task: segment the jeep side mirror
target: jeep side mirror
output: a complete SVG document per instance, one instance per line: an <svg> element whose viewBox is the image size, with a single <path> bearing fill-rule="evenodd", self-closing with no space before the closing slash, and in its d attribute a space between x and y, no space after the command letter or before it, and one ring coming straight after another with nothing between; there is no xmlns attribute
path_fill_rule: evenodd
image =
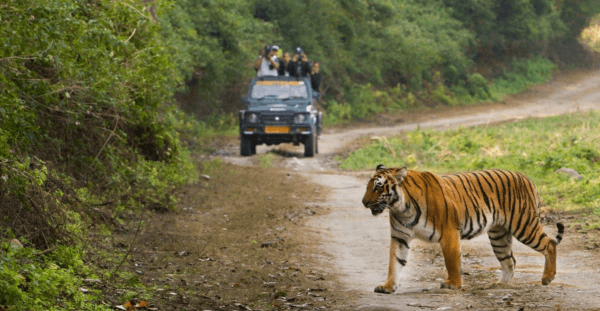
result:
<svg viewBox="0 0 600 311"><path fill-rule="evenodd" d="M243 104L247 106L249 105L249 100L248 96L242 96L242 98L241 99Z"/></svg>

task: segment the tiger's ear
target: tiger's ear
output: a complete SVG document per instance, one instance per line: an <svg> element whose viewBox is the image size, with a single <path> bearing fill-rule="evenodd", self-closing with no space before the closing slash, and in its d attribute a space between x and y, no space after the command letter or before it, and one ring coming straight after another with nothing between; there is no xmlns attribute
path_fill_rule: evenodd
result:
<svg viewBox="0 0 600 311"><path fill-rule="evenodd" d="M388 169L382 164L379 164L376 168L376 170L377 172L384 169Z"/></svg>
<svg viewBox="0 0 600 311"><path fill-rule="evenodd" d="M398 183L399 184L403 181L407 174L407 170L406 167L402 167L397 173L395 177Z"/></svg>

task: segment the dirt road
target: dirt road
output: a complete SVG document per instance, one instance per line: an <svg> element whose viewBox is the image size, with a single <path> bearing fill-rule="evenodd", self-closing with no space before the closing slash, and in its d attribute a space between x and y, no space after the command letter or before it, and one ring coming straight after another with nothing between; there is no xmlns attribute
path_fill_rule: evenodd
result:
<svg viewBox="0 0 600 311"><path fill-rule="evenodd" d="M389 224L387 213L374 218L361 204L364 188L372 172L350 173L339 171L332 157L347 149L349 144L364 136L391 136L417 127L443 129L490 124L532 117L539 117L592 110L600 110L600 72L579 72L564 75L545 85L537 87L504 103L403 116L398 124L388 125L398 120L386 121L386 126L362 126L358 128L325 132L320 139L320 154L314 158L302 158L302 147L257 147L257 154L273 151L278 155L274 162L281 166L303 173L316 183L332 189L326 203L332 211L327 215L313 218L308 224L322 236L322 251L334 258L334 269L345 288L356 293L357 301L356 308L362 310L496 310L506 309L527 310L600 310L600 256L596 250L585 250L574 241L575 229L567 229L563 242L558 247L558 273L552 285L542 286L540 281L544 262L543 256L516 241L514 249L517 264L515 276L508 286L495 287L491 284L499 279L501 270L486 236L462 243L463 266L468 275L463 276L463 290L441 290L439 284L446 276L439 245L413 241L409 261L401 276L400 286L394 295L375 294L373 289L385 281L388 266ZM559 220L569 226L569 220L560 215L550 215L546 231L551 237L556 235L554 223ZM255 165L258 157L245 158L227 155L224 160L240 165Z"/></svg>

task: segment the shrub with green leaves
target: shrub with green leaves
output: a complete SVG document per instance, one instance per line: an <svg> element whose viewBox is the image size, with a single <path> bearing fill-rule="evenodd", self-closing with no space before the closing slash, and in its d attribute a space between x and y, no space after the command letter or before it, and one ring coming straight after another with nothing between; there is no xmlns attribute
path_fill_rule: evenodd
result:
<svg viewBox="0 0 600 311"><path fill-rule="evenodd" d="M517 94L526 90L534 85L541 84L549 81L558 68L554 63L547 59L539 57L534 57L529 59L514 59L510 64L511 71L504 70L498 78L494 79L493 83L490 88L490 92L493 94L492 97L500 99L507 95Z"/></svg>
<svg viewBox="0 0 600 311"><path fill-rule="evenodd" d="M85 294L81 289L82 285L81 277L94 277L89 268L83 262L80 256L81 251L74 247L61 246L50 254L46 255L41 255L31 248L23 248L13 247L4 241L0 246L0 305L9 305L9 310L107 310L111 309L100 304L93 290L89 290L89 294Z"/></svg>

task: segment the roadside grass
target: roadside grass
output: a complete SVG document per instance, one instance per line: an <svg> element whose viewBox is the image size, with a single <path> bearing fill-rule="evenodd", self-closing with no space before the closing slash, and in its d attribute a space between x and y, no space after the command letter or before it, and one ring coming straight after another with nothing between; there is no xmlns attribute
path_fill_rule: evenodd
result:
<svg viewBox="0 0 600 311"><path fill-rule="evenodd" d="M536 183L546 209L573 212L585 212L589 218L585 228L600 228L600 149L600 112L590 112L537 119L531 119L494 126L487 126L441 131L426 129L418 129L395 136L374 139L342 160L340 167L350 170L374 170L379 163L391 167L406 166L410 169L432 171L438 173L449 173L494 168L519 171L527 175ZM567 175L554 172L563 167L573 169L583 176L581 180L574 179Z"/></svg>
<svg viewBox="0 0 600 311"><path fill-rule="evenodd" d="M273 162L275 155L272 153L268 153L264 154L258 155L259 162L259 166L265 168L272 168L274 167Z"/></svg>

